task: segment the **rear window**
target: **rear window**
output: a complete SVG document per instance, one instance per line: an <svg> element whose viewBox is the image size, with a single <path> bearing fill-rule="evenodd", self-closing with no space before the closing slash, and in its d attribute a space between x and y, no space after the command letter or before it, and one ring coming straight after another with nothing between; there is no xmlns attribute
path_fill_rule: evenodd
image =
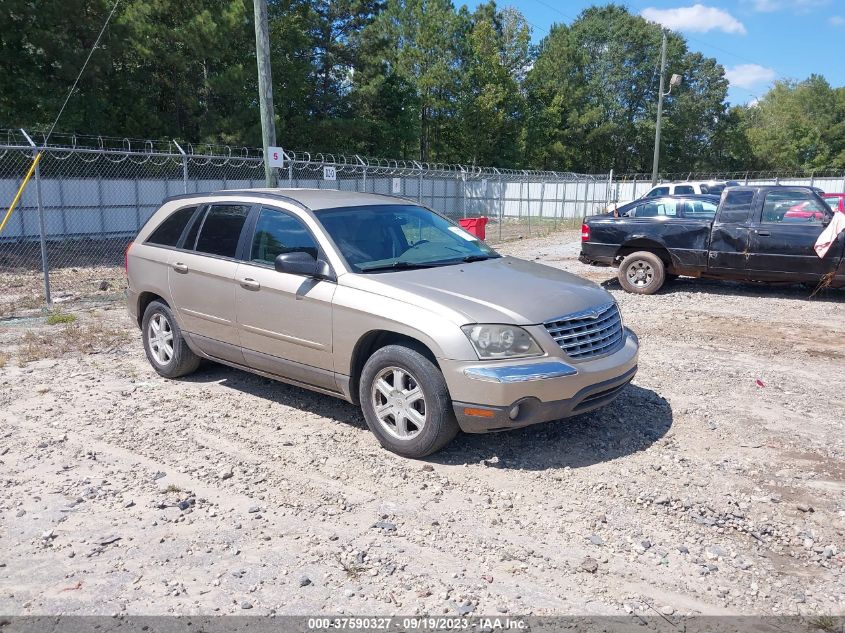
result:
<svg viewBox="0 0 845 633"><path fill-rule="evenodd" d="M676 195L695 194L694 187L690 185L679 185L675 187L674 194Z"/></svg>
<svg viewBox="0 0 845 633"><path fill-rule="evenodd" d="M196 251L218 256L235 258L241 233L250 209L250 205L226 204L212 206L207 213L197 240Z"/></svg>
<svg viewBox="0 0 845 633"><path fill-rule="evenodd" d="M713 184L709 185L703 184L701 186L701 193L703 194L720 195L727 185L721 184Z"/></svg>
<svg viewBox="0 0 845 633"><path fill-rule="evenodd" d="M724 195L722 202L722 207L719 214L719 221L726 223L741 223L746 222L749 218L754 195L754 190L728 190Z"/></svg>
<svg viewBox="0 0 845 633"><path fill-rule="evenodd" d="M188 207L177 210L170 215L151 233L145 243L156 245L173 247L177 246L179 240L187 224L193 215L197 207Z"/></svg>

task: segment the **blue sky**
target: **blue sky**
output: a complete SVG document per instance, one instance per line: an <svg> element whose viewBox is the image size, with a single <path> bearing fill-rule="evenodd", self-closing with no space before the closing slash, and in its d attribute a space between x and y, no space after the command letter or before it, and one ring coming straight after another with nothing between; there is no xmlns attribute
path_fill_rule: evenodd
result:
<svg viewBox="0 0 845 633"><path fill-rule="evenodd" d="M717 59L726 69L731 83L728 99L731 103L746 103L765 93L768 86L776 79L803 79L813 73L823 74L833 86L845 86L845 66L842 62L845 39L845 0L621 0L632 12L662 23L686 35L690 48ZM585 7L602 3L579 0L498 0L499 6L514 6L522 12L533 27L535 42L543 38L554 22L570 23Z"/></svg>

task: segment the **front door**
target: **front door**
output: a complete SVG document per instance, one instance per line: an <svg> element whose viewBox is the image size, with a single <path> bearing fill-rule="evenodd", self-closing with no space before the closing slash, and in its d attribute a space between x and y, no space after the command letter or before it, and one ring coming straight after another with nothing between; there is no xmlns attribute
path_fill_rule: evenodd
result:
<svg viewBox="0 0 845 633"><path fill-rule="evenodd" d="M780 279L816 281L823 275L835 269L837 258L832 256L819 259L813 247L832 213L826 205L807 190L782 188L768 191L763 202L759 220L754 223L749 261L749 275L756 279Z"/></svg>
<svg viewBox="0 0 845 633"><path fill-rule="evenodd" d="M334 282L275 271L274 260L280 254L305 251L317 258L320 254L317 243L305 224L292 213L265 207L260 210L248 251L236 272L235 303L240 340L246 363L256 369L327 389L336 390L332 352L332 301L336 287Z"/></svg>
<svg viewBox="0 0 845 633"><path fill-rule="evenodd" d="M251 206L240 204L217 204L209 207L204 216L197 219L182 250L170 251L168 276L171 294L176 305L182 327L202 351L211 356L243 364L243 357L238 348L238 336L235 323L235 274L238 267L237 254L242 231Z"/></svg>
<svg viewBox="0 0 845 633"><path fill-rule="evenodd" d="M708 256L708 272L728 274L732 277L746 277L747 260L751 238L750 219L755 190L747 189L740 190L728 190L724 195L712 228Z"/></svg>

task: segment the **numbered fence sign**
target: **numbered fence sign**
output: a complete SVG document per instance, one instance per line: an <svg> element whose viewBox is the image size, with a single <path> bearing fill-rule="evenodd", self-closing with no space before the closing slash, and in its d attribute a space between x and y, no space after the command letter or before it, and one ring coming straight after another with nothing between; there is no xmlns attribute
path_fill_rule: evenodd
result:
<svg viewBox="0 0 845 633"><path fill-rule="evenodd" d="M402 178L392 178L392 194L402 194Z"/></svg>
<svg viewBox="0 0 845 633"><path fill-rule="evenodd" d="M326 181L336 181L336 168L333 166L323 166L323 179Z"/></svg>
<svg viewBox="0 0 845 633"><path fill-rule="evenodd" d="M271 167L277 167L279 168L284 167L284 153L282 147L277 147L269 146L268 149L268 154L269 158L268 163Z"/></svg>

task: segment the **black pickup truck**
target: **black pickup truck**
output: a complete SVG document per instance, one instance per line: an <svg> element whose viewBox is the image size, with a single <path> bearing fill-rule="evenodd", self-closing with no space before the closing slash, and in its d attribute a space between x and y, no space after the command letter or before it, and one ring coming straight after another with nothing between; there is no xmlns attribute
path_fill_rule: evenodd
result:
<svg viewBox="0 0 845 633"><path fill-rule="evenodd" d="M622 216L605 215L588 217L583 223L581 261L589 264L619 267L618 278L623 288L632 293L653 294L669 279L682 275L723 279L818 284L823 279L833 287L845 287L845 233L841 234L823 259L817 256L814 246L820 234L830 222L834 213L813 188L792 186L744 186L728 188L723 192L718 204L701 196L673 196L643 200Z"/></svg>

